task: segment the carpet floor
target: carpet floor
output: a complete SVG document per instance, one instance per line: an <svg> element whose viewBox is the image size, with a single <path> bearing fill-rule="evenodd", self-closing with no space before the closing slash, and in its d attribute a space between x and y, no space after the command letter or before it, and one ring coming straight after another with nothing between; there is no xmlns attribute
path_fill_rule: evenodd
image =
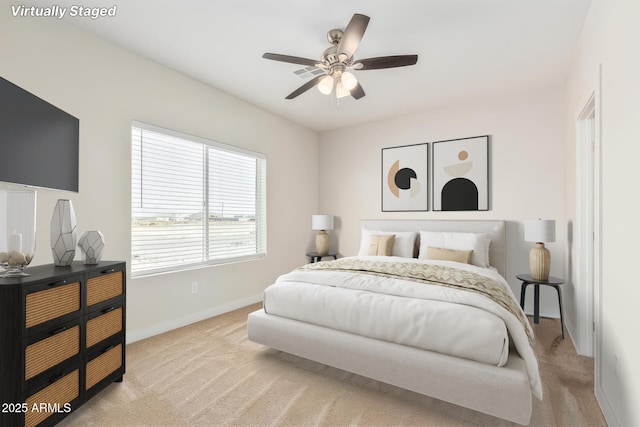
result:
<svg viewBox="0 0 640 427"><path fill-rule="evenodd" d="M247 314L259 308L257 304L144 340L127 346L126 372L123 383L114 383L61 422L60 426L407 426L509 426L514 424L500 419L271 349L248 341L246 333ZM606 426L593 392L593 359L577 355L570 340L561 338L559 319L543 319L533 327L537 339L536 348L544 390L544 401L533 400L532 426Z"/></svg>

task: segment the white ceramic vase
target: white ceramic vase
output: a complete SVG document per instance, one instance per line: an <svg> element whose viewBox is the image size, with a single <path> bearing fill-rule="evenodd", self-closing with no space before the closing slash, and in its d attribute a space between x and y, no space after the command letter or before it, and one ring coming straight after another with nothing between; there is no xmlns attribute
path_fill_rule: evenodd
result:
<svg viewBox="0 0 640 427"><path fill-rule="evenodd" d="M50 230L51 236L51 247L55 266L70 266L75 256L75 250L77 242L76 231L76 217L71 200L63 199L59 199L56 204L52 217Z"/></svg>
<svg viewBox="0 0 640 427"><path fill-rule="evenodd" d="M99 231L85 231L81 236L78 242L78 247L80 247L83 260L83 264L90 265L98 264L102 257L105 242L103 234Z"/></svg>

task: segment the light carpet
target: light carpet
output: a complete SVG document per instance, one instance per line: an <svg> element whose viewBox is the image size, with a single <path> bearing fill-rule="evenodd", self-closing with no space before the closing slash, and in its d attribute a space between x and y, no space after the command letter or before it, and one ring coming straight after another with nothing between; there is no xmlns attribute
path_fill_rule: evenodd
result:
<svg viewBox="0 0 640 427"><path fill-rule="evenodd" d="M248 341L246 331L247 314L261 307L257 304L144 340L127 346L126 372L123 383L114 383L61 422L60 426L461 426L508 426L516 424L278 351ZM544 401L533 400L532 426L606 426L593 392L593 359L577 355L569 339L561 340L559 319L541 319L540 324L534 325L536 348L544 390Z"/></svg>

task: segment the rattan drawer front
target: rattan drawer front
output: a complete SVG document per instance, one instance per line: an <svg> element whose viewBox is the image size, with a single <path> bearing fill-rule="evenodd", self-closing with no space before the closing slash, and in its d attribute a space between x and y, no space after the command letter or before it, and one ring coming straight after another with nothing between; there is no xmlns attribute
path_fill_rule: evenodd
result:
<svg viewBox="0 0 640 427"><path fill-rule="evenodd" d="M123 271L116 271L116 272L96 277L90 278L87 283L87 305L90 306L98 303L118 296L123 294Z"/></svg>
<svg viewBox="0 0 640 427"><path fill-rule="evenodd" d="M121 331L122 329L122 307L121 307L90 320L86 323L86 347L88 348L113 335Z"/></svg>
<svg viewBox="0 0 640 427"><path fill-rule="evenodd" d="M75 282L70 284L28 294L26 297L26 319L25 323L27 328L34 326L67 314L80 310L81 301L80 292L80 282Z"/></svg>
<svg viewBox="0 0 640 427"><path fill-rule="evenodd" d="M57 381L31 396L26 399L26 403L29 410L25 414L25 427L35 426L54 413L48 410L36 411L31 411L32 407L40 408L40 404L48 404L54 407L49 409L56 409L53 405L57 404L57 410L61 411L65 410L64 404L70 403L75 399L79 397L80 386L79 385L79 371L75 370Z"/></svg>
<svg viewBox="0 0 640 427"><path fill-rule="evenodd" d="M86 364L86 389L88 390L102 380L122 366L122 344L119 344Z"/></svg>
<svg viewBox="0 0 640 427"><path fill-rule="evenodd" d="M65 360L79 353L80 349L80 326L76 326L52 336L27 346L25 352L25 381L39 374Z"/></svg>

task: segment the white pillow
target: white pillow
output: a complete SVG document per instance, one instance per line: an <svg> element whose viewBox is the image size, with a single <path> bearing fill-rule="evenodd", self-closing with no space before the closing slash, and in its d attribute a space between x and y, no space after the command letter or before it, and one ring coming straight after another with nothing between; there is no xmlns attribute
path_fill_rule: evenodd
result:
<svg viewBox="0 0 640 427"><path fill-rule="evenodd" d="M482 267L489 267L489 250L490 240L486 234L482 233L439 232L424 231L420 231L420 240L419 259L427 259L427 251L428 247L435 247L456 250L474 250L471 260L471 264Z"/></svg>
<svg viewBox="0 0 640 427"><path fill-rule="evenodd" d="M392 256L395 256L409 258L414 258L414 253L415 243L418 233L416 232L405 232L383 231L374 231L362 229L361 232L361 241L358 256L367 256L370 244L371 235L395 235L395 238L392 251Z"/></svg>

